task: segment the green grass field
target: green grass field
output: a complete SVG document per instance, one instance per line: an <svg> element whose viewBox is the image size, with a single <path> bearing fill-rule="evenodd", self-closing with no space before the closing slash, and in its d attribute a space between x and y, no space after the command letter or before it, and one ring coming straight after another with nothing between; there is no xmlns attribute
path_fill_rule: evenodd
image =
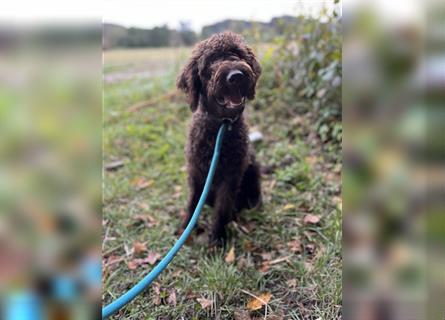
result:
<svg viewBox="0 0 445 320"><path fill-rule="evenodd" d="M341 165L332 160L339 158L325 151L308 119L303 115L293 114L277 95L271 106L255 102L246 108L247 118L252 128L262 132L264 139L255 146L259 161L265 168L262 181L264 205L259 211L243 212L240 222L230 224L227 250L208 254L205 234L193 237L151 287L113 318L120 319L341 319ZM184 49L121 50L106 52L104 56L104 127L103 132L104 166L119 160L125 164L116 170L104 171L103 212L103 302L108 303L130 288L152 269L157 260L167 252L177 238L174 233L180 225L180 217L186 204L187 194L184 148L190 112L183 95L175 92L175 78L190 50ZM201 217L201 223L207 231L211 220L210 210L206 207ZM262 302L253 297L262 295Z"/></svg>

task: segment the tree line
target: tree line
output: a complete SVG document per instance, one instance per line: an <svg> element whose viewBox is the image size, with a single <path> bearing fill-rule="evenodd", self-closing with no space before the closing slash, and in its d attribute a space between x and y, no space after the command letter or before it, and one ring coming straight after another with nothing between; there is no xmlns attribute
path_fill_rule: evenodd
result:
<svg viewBox="0 0 445 320"><path fill-rule="evenodd" d="M138 28L128 28L114 24L104 24L103 29L103 45L104 49L110 49L120 47L149 47L190 46L202 39L204 39L215 33L230 30L234 32L241 33L250 41L260 41L265 42L270 41L282 33L286 25L291 24L297 24L301 18L290 16L272 18L269 22L250 21L229 19L210 25L204 26L199 33L191 29L189 24L182 22L178 29L169 28L167 25L159 26L150 29Z"/></svg>

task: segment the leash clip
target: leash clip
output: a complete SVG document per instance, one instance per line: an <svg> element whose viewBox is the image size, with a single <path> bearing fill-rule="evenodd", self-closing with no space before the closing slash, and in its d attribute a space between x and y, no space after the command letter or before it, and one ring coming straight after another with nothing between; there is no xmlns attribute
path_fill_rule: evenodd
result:
<svg viewBox="0 0 445 320"><path fill-rule="evenodd" d="M224 118L223 117L222 122L228 125L228 131L231 131L232 129L232 125L234 121L235 120L233 120L229 118Z"/></svg>

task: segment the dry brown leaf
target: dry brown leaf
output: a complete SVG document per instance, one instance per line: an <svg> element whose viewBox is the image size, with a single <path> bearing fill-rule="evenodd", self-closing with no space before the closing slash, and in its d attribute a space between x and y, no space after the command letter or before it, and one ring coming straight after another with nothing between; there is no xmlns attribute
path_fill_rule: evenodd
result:
<svg viewBox="0 0 445 320"><path fill-rule="evenodd" d="M148 226L146 227L151 227L157 224L157 220L151 216L147 214L137 214L132 217L136 222L137 223L143 223Z"/></svg>
<svg viewBox="0 0 445 320"><path fill-rule="evenodd" d="M262 259L263 260L268 261L272 259L272 254L268 252L265 252L260 254Z"/></svg>
<svg viewBox="0 0 445 320"><path fill-rule="evenodd" d="M177 198L179 198L182 194L182 187L180 185L176 185L174 188L174 192L175 191L173 195L171 196L176 199Z"/></svg>
<svg viewBox="0 0 445 320"><path fill-rule="evenodd" d="M247 240L243 242L243 249L244 251L248 251L251 252L256 250L257 249L256 245L252 242L248 240Z"/></svg>
<svg viewBox="0 0 445 320"><path fill-rule="evenodd" d="M302 246L300 241L296 239L287 243L287 245L290 251L296 253L300 253L302 250Z"/></svg>
<svg viewBox="0 0 445 320"><path fill-rule="evenodd" d="M286 204L283 208L283 210L290 210L295 208L295 205L293 204Z"/></svg>
<svg viewBox="0 0 445 320"><path fill-rule="evenodd" d="M228 264L230 264L234 262L235 258L235 250L233 245L227 254L225 258L225 262Z"/></svg>
<svg viewBox="0 0 445 320"><path fill-rule="evenodd" d="M259 270L260 272L265 273L269 271L270 267L270 262L268 261L264 261L261 266Z"/></svg>
<svg viewBox="0 0 445 320"><path fill-rule="evenodd" d="M133 186L134 184L136 186L136 190L141 190L149 187L155 182L152 180L146 180L146 179L142 177L138 177L140 178L136 178L133 182Z"/></svg>
<svg viewBox="0 0 445 320"><path fill-rule="evenodd" d="M242 257L238 259L237 262L236 266L238 270L243 270L247 265L247 260L243 257Z"/></svg>
<svg viewBox="0 0 445 320"><path fill-rule="evenodd" d="M145 257L144 262L151 264L149 265L154 265L161 257L161 255L155 252L151 251L149 251L146 258Z"/></svg>
<svg viewBox="0 0 445 320"><path fill-rule="evenodd" d="M127 264L127 265L130 270L134 270L138 267L139 263L138 263L137 259L133 259L135 260L130 260Z"/></svg>
<svg viewBox="0 0 445 320"><path fill-rule="evenodd" d="M319 223L320 219L320 217L315 215L309 214L308 214L304 216L303 221L304 224L315 224Z"/></svg>
<svg viewBox="0 0 445 320"><path fill-rule="evenodd" d="M170 289L169 291L169 295L167 301L167 302L169 305L173 305L176 306L177 302L175 289Z"/></svg>
<svg viewBox="0 0 445 320"><path fill-rule="evenodd" d="M309 273L313 271L314 267L311 263L307 262L305 262L304 265L305 270Z"/></svg>
<svg viewBox="0 0 445 320"><path fill-rule="evenodd" d="M196 300L198 301L201 306L202 309L206 309L212 306L213 302L212 300L204 298L197 298Z"/></svg>
<svg viewBox="0 0 445 320"><path fill-rule="evenodd" d="M297 286L297 279L289 279L291 280L287 280L287 282L286 282L289 287L293 287L292 288Z"/></svg>
<svg viewBox="0 0 445 320"><path fill-rule="evenodd" d="M153 285L154 296L153 303L156 305L160 305L161 303L161 292L159 283L155 282Z"/></svg>
<svg viewBox="0 0 445 320"><path fill-rule="evenodd" d="M266 292L254 298L248 302L247 307L248 310L252 311L261 309L263 306L268 304L272 296L272 294L268 292Z"/></svg>
<svg viewBox="0 0 445 320"><path fill-rule="evenodd" d="M134 253L135 255L139 255L145 251L147 250L146 245L143 243L136 241L133 243L133 247Z"/></svg>

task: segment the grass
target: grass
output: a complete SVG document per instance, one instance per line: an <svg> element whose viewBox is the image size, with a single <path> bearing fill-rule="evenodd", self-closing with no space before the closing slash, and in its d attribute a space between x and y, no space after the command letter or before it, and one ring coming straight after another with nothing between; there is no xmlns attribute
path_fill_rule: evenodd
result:
<svg viewBox="0 0 445 320"><path fill-rule="evenodd" d="M341 236L340 165L332 160L336 158L323 147L304 115L293 114L290 107L284 110L278 94L275 103L268 105L255 104L247 108L247 118L252 127L262 132L264 140L254 146L265 171L262 182L264 205L261 210L244 212L240 221L229 226L229 239L227 250L209 254L206 245L206 235L194 236L193 241L183 248L153 286L116 315L114 319L249 319L262 318L273 319L341 319ZM184 147L190 111L182 95L169 95L174 89L176 75L189 50L185 49L157 49L153 50L123 50L105 53L104 114L104 164L121 159L125 165L118 170L104 172L103 257L104 272L103 302L109 303L132 286L151 270L153 266L144 264L131 271L128 264L134 259L133 244L141 241L147 248L142 257L152 252L164 255L176 240L174 233L180 224L180 214L185 206L187 197L186 174L184 167ZM252 311L246 307L252 296L266 292L273 294L267 307ZM205 208L200 220L207 231L211 220L210 210ZM155 101L133 112L127 111L131 106L145 100ZM317 224L304 223L303 219L309 213L321 219ZM224 261L230 247L235 249L235 260L232 264ZM152 66L155 71L141 77L137 76L141 70ZM113 76L121 73L137 75L121 78Z"/></svg>

